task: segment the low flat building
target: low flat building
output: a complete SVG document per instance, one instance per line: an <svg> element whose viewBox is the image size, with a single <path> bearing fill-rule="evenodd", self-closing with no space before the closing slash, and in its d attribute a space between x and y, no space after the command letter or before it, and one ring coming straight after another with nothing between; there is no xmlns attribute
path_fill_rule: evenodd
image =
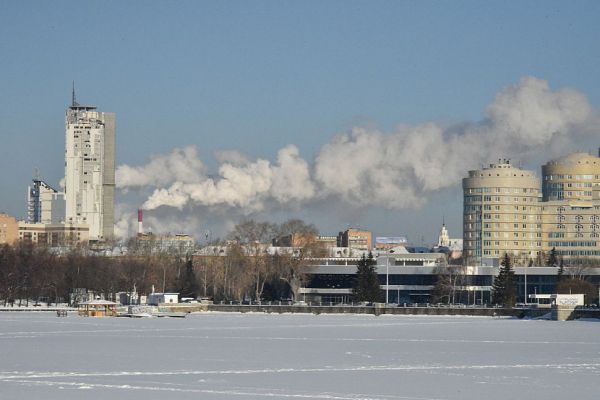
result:
<svg viewBox="0 0 600 400"><path fill-rule="evenodd" d="M402 246L406 246L408 242L407 241L406 237L400 236L396 236L392 237L376 237L375 242L375 250L389 250L398 247Z"/></svg>
<svg viewBox="0 0 600 400"><path fill-rule="evenodd" d="M87 244L89 241L89 226L86 224L54 224L32 223L18 221L18 239L25 242L29 242L52 247L67 246L71 246L79 244Z"/></svg>
<svg viewBox="0 0 600 400"><path fill-rule="evenodd" d="M147 305L154 305L158 306L159 304L170 303L178 303L178 299L179 293L150 293L147 298Z"/></svg>
<svg viewBox="0 0 600 400"><path fill-rule="evenodd" d="M435 261L441 254L415 253L417 254L384 255L378 256L376 268L383 298L388 297L388 302L393 304L446 302L479 305L492 303L491 292L494 279L499 274L499 267L489 266L466 266L444 265L443 260ZM296 299L309 302L338 304L352 302L352 290L357 269L358 258L323 258L312 260L312 265L306 269L307 279L305 284L295 295ZM517 302L532 303L530 296L556 293L557 277L558 268L552 267L516 267L514 270L516 282ZM590 268L585 270L587 281L597 286L600 285L600 268ZM436 293L436 286L440 280L446 282L444 289L453 294Z"/></svg>
<svg viewBox="0 0 600 400"><path fill-rule="evenodd" d="M195 249L195 241L192 236L185 234L165 235L143 234L137 236L136 241L137 251L143 253L162 253L185 254L192 254Z"/></svg>

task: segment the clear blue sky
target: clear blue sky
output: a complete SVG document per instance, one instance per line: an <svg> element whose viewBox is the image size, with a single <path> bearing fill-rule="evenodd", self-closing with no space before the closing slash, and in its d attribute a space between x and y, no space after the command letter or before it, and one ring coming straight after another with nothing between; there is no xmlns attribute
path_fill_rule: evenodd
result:
<svg viewBox="0 0 600 400"><path fill-rule="evenodd" d="M140 164L150 155L188 144L198 144L203 160L209 164L212 150L240 149L252 155L272 159L280 147L294 142L308 161L331 136L358 124L374 125L387 130L399 124L431 120L456 121L480 119L485 107L500 89L529 74L549 81L553 87L570 86L586 94L594 105L600 104L600 2L596 1L301 1L18 1L4 1L0 13L0 209L19 216L25 215L25 194L34 166L53 184L63 176L64 110L70 100L71 80L75 80L79 102L95 104L102 110L117 112L117 163ZM431 238L441 218L439 208L392 216L371 210L365 213L382 234L404 233ZM411 223L415 216L428 215L435 219L435 228L393 228ZM460 213L457 191L441 194L438 200L454 202L445 213ZM460 231L460 214L445 218L456 231ZM321 229L335 232L334 219Z"/></svg>

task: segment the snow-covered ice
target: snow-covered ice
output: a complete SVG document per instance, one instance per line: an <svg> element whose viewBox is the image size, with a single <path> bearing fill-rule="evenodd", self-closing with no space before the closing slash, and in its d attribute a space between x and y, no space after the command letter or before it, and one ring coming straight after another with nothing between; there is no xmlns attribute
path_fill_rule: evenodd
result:
<svg viewBox="0 0 600 400"><path fill-rule="evenodd" d="M111 318L56 317L54 313L0 312L0 399L164 399L316 399L339 400L374 399L383 400L406 399L598 399L600 395L600 323L588 321L561 322L465 317L428 317L349 315L283 315L216 313L194 314L184 319L154 318L143 319Z"/></svg>

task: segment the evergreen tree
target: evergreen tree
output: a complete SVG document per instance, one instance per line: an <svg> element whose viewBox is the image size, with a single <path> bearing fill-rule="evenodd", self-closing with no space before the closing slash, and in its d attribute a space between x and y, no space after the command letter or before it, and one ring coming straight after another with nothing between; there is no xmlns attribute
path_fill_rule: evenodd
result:
<svg viewBox="0 0 600 400"><path fill-rule="evenodd" d="M555 247L553 247L548 258L547 262L547 266L550 267L554 267L558 266L558 261L557 252Z"/></svg>
<svg viewBox="0 0 600 400"><path fill-rule="evenodd" d="M363 255L357 266L357 270L354 281L353 290L354 300L359 301L375 302L380 301L382 296L374 259L372 253L369 253L368 258Z"/></svg>
<svg viewBox="0 0 600 400"><path fill-rule="evenodd" d="M509 255L505 254L501 263L499 274L494 280L492 290L492 294L494 303L510 307L514 306L516 299L516 287L514 273L512 269L511 261Z"/></svg>
<svg viewBox="0 0 600 400"><path fill-rule="evenodd" d="M561 256L557 274L558 280L559 282L563 280L564 276L564 261L562 257Z"/></svg>
<svg viewBox="0 0 600 400"><path fill-rule="evenodd" d="M196 298L198 293L199 289L193 266L192 260L191 259L186 262L185 271L180 277L178 284L178 288L181 298L186 297L192 298Z"/></svg>

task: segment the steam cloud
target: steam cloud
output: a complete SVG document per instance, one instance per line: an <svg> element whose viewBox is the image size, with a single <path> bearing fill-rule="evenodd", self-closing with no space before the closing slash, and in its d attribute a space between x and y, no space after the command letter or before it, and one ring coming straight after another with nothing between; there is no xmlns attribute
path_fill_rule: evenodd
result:
<svg viewBox="0 0 600 400"><path fill-rule="evenodd" d="M131 188L151 188L153 192L142 206L149 211L164 206L179 209L188 206L226 206L251 212L263 210L269 204L293 206L332 197L356 206L377 206L392 209L420 207L430 192L456 185L468 170L505 156L526 160L534 154L564 152L564 145L587 134L595 112L584 95L572 89L551 90L546 81L532 77L523 77L519 83L501 90L487 108L483 121L448 126L433 122L410 126L401 126L391 133L355 127L348 133L338 135L322 147L311 164L302 158L296 146L290 145L280 149L274 163L264 159L251 160L239 151L222 151L215 156L220 165L216 178L209 175L194 146L174 150L168 154L153 156L145 166L120 165L117 170L117 187L123 190Z"/></svg>

